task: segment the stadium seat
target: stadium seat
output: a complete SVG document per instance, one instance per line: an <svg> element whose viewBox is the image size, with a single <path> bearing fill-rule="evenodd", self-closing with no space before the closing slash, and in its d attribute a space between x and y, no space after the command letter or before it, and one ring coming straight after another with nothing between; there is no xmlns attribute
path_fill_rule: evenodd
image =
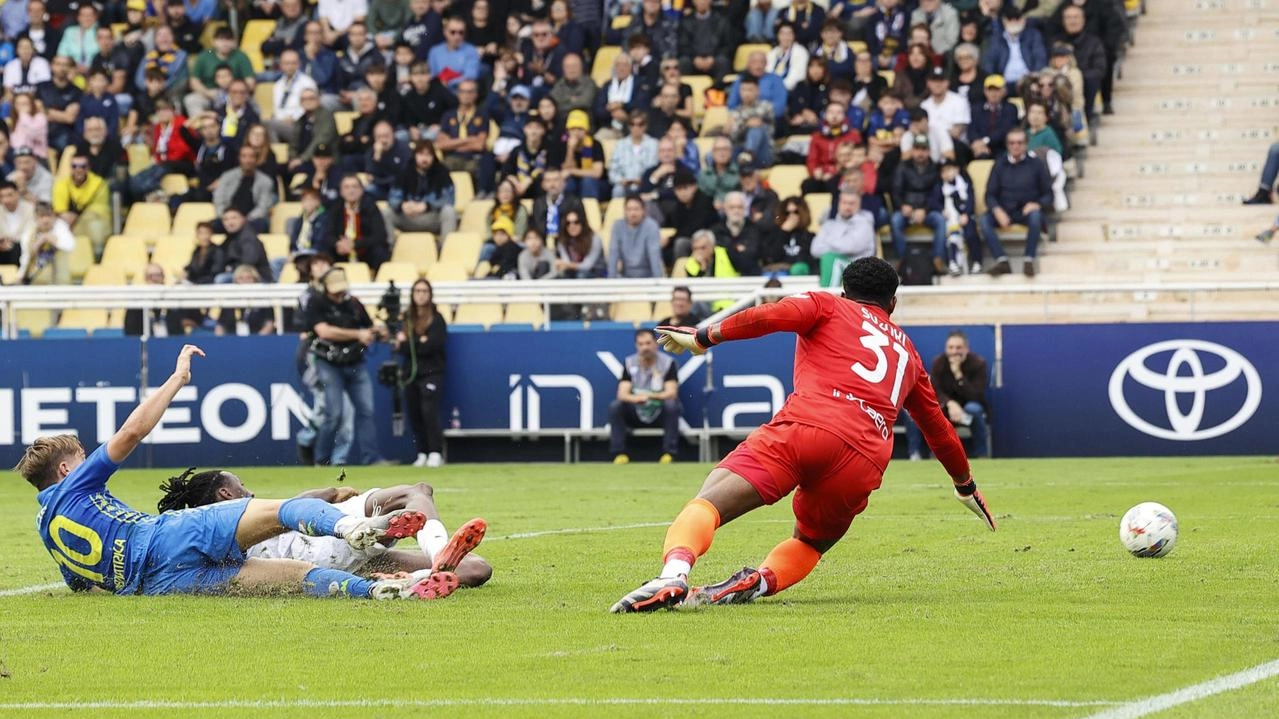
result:
<svg viewBox="0 0 1279 719"><path fill-rule="evenodd" d="M603 45L596 51L591 70L591 77L597 86L603 87L610 82L613 64L617 57L623 51L620 46Z"/></svg>
<svg viewBox="0 0 1279 719"><path fill-rule="evenodd" d="M488 223L489 214L494 205L494 200L472 200L463 210L458 229L463 231L479 233L486 236L489 230Z"/></svg>
<svg viewBox="0 0 1279 719"><path fill-rule="evenodd" d="M467 268L472 268L477 264L483 241L482 236L477 233L460 231L452 233L446 237L440 250L439 260L443 263L455 263Z"/></svg>
<svg viewBox="0 0 1279 719"><path fill-rule="evenodd" d="M545 313L543 305L535 303L512 303L507 305L503 324L529 324L536 328L541 328L545 323Z"/></svg>
<svg viewBox="0 0 1279 719"><path fill-rule="evenodd" d="M768 186L776 192L779 198L784 198L802 194L801 186L804 181L809 178L808 168L803 165L777 165L770 170L767 178Z"/></svg>
<svg viewBox="0 0 1279 719"><path fill-rule="evenodd" d="M609 168L613 156L613 152L618 141L612 138L597 138L600 145L605 166Z"/></svg>
<svg viewBox="0 0 1279 719"><path fill-rule="evenodd" d="M810 221L809 230L815 233L819 229L822 222L829 214L832 200L832 193L811 193L804 196L805 201L809 208L810 214ZM784 199L786 196L778 194Z"/></svg>
<svg viewBox="0 0 1279 719"><path fill-rule="evenodd" d="M171 173L162 177L160 189L169 195L182 195L189 191L191 186L189 180L186 176L181 174Z"/></svg>
<svg viewBox="0 0 1279 719"><path fill-rule="evenodd" d="M715 137L698 137L693 140L697 150L698 163L699 168L703 166L713 146Z"/></svg>
<svg viewBox="0 0 1279 719"><path fill-rule="evenodd" d="M868 46L865 42L858 40L848 40L847 44L851 52L854 57L861 52L868 52L869 50Z"/></svg>
<svg viewBox="0 0 1279 719"><path fill-rule="evenodd" d="M219 28L228 26L226 22L218 20L210 20L204 24L198 40L201 47L205 49L209 49L213 48L213 41L215 33Z"/></svg>
<svg viewBox="0 0 1279 719"><path fill-rule="evenodd" d="M96 339L109 338L121 338L125 337L123 327L109 326L107 327L100 327L93 330L92 337ZM122 310L115 313L119 315L121 324L123 321L123 312ZM111 321L112 325L116 322L115 315L113 315Z"/></svg>
<svg viewBox="0 0 1279 719"><path fill-rule="evenodd" d="M399 263L410 263L416 266L420 274L425 274L431 266L437 262L438 256L435 236L430 233L422 233L405 232L399 234L392 252L391 261Z"/></svg>
<svg viewBox="0 0 1279 719"><path fill-rule="evenodd" d="M402 287L410 287L421 275L417 265L412 262L399 262L389 261L383 263L379 268L375 279L376 283L387 283L393 281Z"/></svg>
<svg viewBox="0 0 1279 719"><path fill-rule="evenodd" d="M87 271L95 263L93 244L87 236L79 235L76 238L76 245L72 252L70 263L70 271L73 281L78 281L82 279Z"/></svg>
<svg viewBox="0 0 1279 719"><path fill-rule="evenodd" d="M168 205L163 203L137 202L131 206L121 234L129 236L145 238L152 238L171 234L171 219Z"/></svg>
<svg viewBox="0 0 1279 719"><path fill-rule="evenodd" d="M469 273L464 265L452 262L436 262L429 267L426 276L432 283L443 282L453 282L466 281L469 277Z"/></svg>
<svg viewBox="0 0 1279 719"><path fill-rule="evenodd" d="M699 119L704 115L705 109L705 91L711 87L714 83L714 79L706 75L689 75L681 77L681 82L689 86L692 92L692 96L694 117Z"/></svg>
<svg viewBox="0 0 1279 719"><path fill-rule="evenodd" d="M279 142L271 144L271 149L278 163L282 165L287 165L289 161L289 147L288 143Z"/></svg>
<svg viewBox="0 0 1279 719"><path fill-rule="evenodd" d="M290 244L289 237L284 234L268 233L259 235L260 242L262 242L269 258L273 260L288 257L290 253Z"/></svg>
<svg viewBox="0 0 1279 719"><path fill-rule="evenodd" d="M654 307L652 319L655 323L673 315L673 309L669 300L659 301L654 303Z"/></svg>
<svg viewBox="0 0 1279 719"><path fill-rule="evenodd" d="M102 265L113 265L128 268L144 267L150 261L144 240L140 237L124 235L113 235L107 239L101 261Z"/></svg>
<svg viewBox="0 0 1279 719"><path fill-rule="evenodd" d="M761 52L766 54L772 49L770 45L766 43L746 43L739 46L735 52L733 64L733 70L739 73L745 70L749 55L754 52Z"/></svg>
<svg viewBox="0 0 1279 719"><path fill-rule="evenodd" d="M354 111L338 111L334 113L334 119L339 137L351 133L354 121L359 114Z"/></svg>
<svg viewBox="0 0 1279 719"><path fill-rule="evenodd" d="M178 278L178 273L183 270L190 261L195 245L192 235L183 236L179 235L158 237L150 260L165 269L167 280L171 282Z"/></svg>
<svg viewBox="0 0 1279 719"><path fill-rule="evenodd" d="M281 270L280 275L277 281L278 284L294 284L300 282L300 277L295 263L285 263Z"/></svg>
<svg viewBox="0 0 1279 719"><path fill-rule="evenodd" d="M78 328L86 330L91 330L109 326L107 309L89 308L72 308L63 310L57 326L59 328Z"/></svg>
<svg viewBox="0 0 1279 719"><path fill-rule="evenodd" d="M216 220L216 213L215 206L210 202L183 202L178 207L173 219L171 234L175 236L188 238L194 241L197 223Z"/></svg>
<svg viewBox="0 0 1279 719"><path fill-rule="evenodd" d="M726 127L729 121L729 114L727 106L718 106L706 109L698 136L701 137L708 137L720 130Z"/></svg>
<svg viewBox="0 0 1279 719"><path fill-rule="evenodd" d="M276 234L287 234L286 220L300 216L302 207L300 202L281 202L272 207L270 217L270 223L269 228L271 233Z"/></svg>
<svg viewBox="0 0 1279 719"><path fill-rule="evenodd" d="M501 323L503 318L502 305L495 303L466 303L458 306L453 322L457 324L474 324L483 325L486 329L493 324Z"/></svg>
<svg viewBox="0 0 1279 719"><path fill-rule="evenodd" d="M366 284L372 282L372 275L369 267L366 263L360 262L338 262L333 266L344 270L349 283L354 284Z"/></svg>
<svg viewBox="0 0 1279 719"><path fill-rule="evenodd" d="M274 101L273 92L274 82L260 82L255 85L253 96L258 108L260 118L265 121L271 119L273 115Z"/></svg>
<svg viewBox="0 0 1279 719"><path fill-rule="evenodd" d="M126 149L129 167L128 170L130 175L135 175L149 167L153 164L150 151L146 145L138 144L129 144Z"/></svg>
<svg viewBox="0 0 1279 719"><path fill-rule="evenodd" d="M482 260L477 263L472 273L472 279L485 279L490 276L492 269L492 265L486 260Z"/></svg>
<svg viewBox="0 0 1279 719"><path fill-rule="evenodd" d="M611 241L611 232L617 220L624 219L624 199L615 198L610 200L603 217L600 226L596 228L601 238L606 253Z"/></svg>
<svg viewBox="0 0 1279 719"><path fill-rule="evenodd" d="M83 285L88 286L121 286L126 284L125 269L116 265L105 265L99 264L91 266L85 273Z"/></svg>
<svg viewBox="0 0 1279 719"><path fill-rule="evenodd" d="M454 171L449 174L454 184L455 192L455 208L460 208L464 209L474 198L474 186L473 179L470 173L463 171Z"/></svg>
<svg viewBox="0 0 1279 719"><path fill-rule="evenodd" d="M20 284L20 274L18 265L7 264L0 265L0 285L15 285Z"/></svg>
<svg viewBox="0 0 1279 719"><path fill-rule="evenodd" d="M249 20L244 26L240 42L240 48L250 60L256 73L262 73L266 69L261 49L263 42L268 39L275 29L276 21L263 19Z"/></svg>
<svg viewBox="0 0 1279 719"><path fill-rule="evenodd" d="M890 70L881 70L877 73L885 80L887 88L891 89L895 79L895 73Z"/></svg>
<svg viewBox="0 0 1279 719"><path fill-rule="evenodd" d="M583 207L586 217L587 222L592 229L599 230L602 224L602 218L598 199L588 197L582 199Z"/></svg>
<svg viewBox="0 0 1279 719"><path fill-rule="evenodd" d="M42 337L44 339L81 339L86 338L90 335L87 329L78 327L52 327L45 330Z"/></svg>
<svg viewBox="0 0 1279 719"><path fill-rule="evenodd" d="M18 309L14 311L16 328L20 332L25 331L35 338L40 338L46 330L54 324L54 314L52 310L38 309Z"/></svg>
<svg viewBox="0 0 1279 719"><path fill-rule="evenodd" d="M612 304L611 317L614 322L649 322L652 318L652 303L643 301L625 301Z"/></svg>
<svg viewBox="0 0 1279 719"><path fill-rule="evenodd" d="M973 160L968 164L967 171L973 186L972 190L976 199L975 208L975 213L979 218L986 210L985 194L993 164L993 160Z"/></svg>

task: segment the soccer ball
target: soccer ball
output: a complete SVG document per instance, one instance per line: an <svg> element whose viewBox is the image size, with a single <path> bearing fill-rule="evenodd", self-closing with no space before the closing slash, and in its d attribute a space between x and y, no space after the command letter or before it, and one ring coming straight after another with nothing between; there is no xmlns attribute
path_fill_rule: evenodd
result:
<svg viewBox="0 0 1279 719"><path fill-rule="evenodd" d="M1173 549L1178 533L1177 519L1170 509L1161 504L1153 502L1144 502L1129 509L1122 518L1119 529L1119 538L1124 547L1136 557L1149 558L1163 557Z"/></svg>

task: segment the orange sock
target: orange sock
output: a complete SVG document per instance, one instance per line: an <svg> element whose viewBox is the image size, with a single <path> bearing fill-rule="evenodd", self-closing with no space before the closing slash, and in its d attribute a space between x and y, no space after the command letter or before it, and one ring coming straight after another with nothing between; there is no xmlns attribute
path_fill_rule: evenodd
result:
<svg viewBox="0 0 1279 719"><path fill-rule="evenodd" d="M816 567L822 555L811 546L795 538L789 538L777 545L762 562L760 570L768 583L768 595L775 594L802 580Z"/></svg>
<svg viewBox="0 0 1279 719"><path fill-rule="evenodd" d="M720 517L717 509L708 500L696 498L686 504L669 528L665 538L663 550L663 561L668 562L673 559L685 561L691 566L695 560L706 552L711 545L715 531L720 523Z"/></svg>

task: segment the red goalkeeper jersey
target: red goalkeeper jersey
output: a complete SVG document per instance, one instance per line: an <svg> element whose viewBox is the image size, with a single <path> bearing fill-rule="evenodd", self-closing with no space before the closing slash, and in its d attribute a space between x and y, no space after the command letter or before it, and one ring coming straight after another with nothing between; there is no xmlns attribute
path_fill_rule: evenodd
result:
<svg viewBox="0 0 1279 719"><path fill-rule="evenodd" d="M815 291L788 297L778 303L750 308L721 322L720 333L724 340L748 339L776 332L795 332L798 336L794 362L794 390L773 421L815 426L833 432L883 471L891 456L893 445L893 424L904 406L920 428L934 454L953 478L966 478L970 472L967 457L951 423L942 412L926 368L906 333L889 319L884 309Z"/></svg>

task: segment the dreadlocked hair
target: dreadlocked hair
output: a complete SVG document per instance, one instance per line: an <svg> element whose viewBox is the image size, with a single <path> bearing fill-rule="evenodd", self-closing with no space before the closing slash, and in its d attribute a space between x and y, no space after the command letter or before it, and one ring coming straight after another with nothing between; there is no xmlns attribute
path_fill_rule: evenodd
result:
<svg viewBox="0 0 1279 719"><path fill-rule="evenodd" d="M159 488L164 494L157 505L158 511L163 512L203 506L216 502L216 494L222 482L223 470L212 470L196 473L196 467L191 467L178 476L169 478Z"/></svg>

